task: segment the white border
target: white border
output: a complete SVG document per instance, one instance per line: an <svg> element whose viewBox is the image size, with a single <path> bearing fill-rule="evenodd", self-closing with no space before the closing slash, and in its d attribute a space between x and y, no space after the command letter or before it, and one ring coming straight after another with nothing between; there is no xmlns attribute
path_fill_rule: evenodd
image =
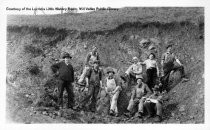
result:
<svg viewBox="0 0 210 130"><path fill-rule="evenodd" d="M66 1L62 0L32 0L28 1L24 0L5 0L1 2L1 10L0 14L1 18L1 29L0 35L1 41L0 48L1 56L0 54L1 62L1 66L0 73L1 71L0 80L1 80L0 85L1 89L0 94L0 98L1 106L0 104L1 122L0 129L32 129L30 128L38 129L42 128L43 129L62 129L62 130L66 129L70 130L71 129L82 129L80 128L89 129L105 129L109 128L114 129L146 129L150 128L157 129L186 129L210 129L209 121L210 123L209 112L209 104L210 98L209 94L210 86L207 80L210 77L209 72L209 60L208 53L209 46L208 41L210 41L209 36L209 8L210 2L207 0L128 0L124 1L120 0L84 0L86 1L78 0L70 0ZM160 7L164 6L179 7L205 7L205 80L205 124L198 124L184 125L174 124L176 125L168 124L136 124L128 125L124 124L118 125L112 125L108 124L104 125L92 125L70 124L36 124L32 125L16 124L5 124L5 96L6 88L5 90L6 60L6 43L5 45L6 37L6 14L5 7L21 7L25 6L29 7L32 6L45 7L52 6L50 7L58 6L62 6L64 5L68 5L72 7L77 7L81 6L90 7L114 7L112 8L121 7Z"/></svg>

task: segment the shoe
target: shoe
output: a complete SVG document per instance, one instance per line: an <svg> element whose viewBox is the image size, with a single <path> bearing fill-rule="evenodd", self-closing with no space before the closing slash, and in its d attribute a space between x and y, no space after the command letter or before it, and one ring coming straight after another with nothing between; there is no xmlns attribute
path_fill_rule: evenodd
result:
<svg viewBox="0 0 210 130"><path fill-rule="evenodd" d="M148 119L154 117L154 115L147 115L145 119L147 120Z"/></svg>
<svg viewBox="0 0 210 130"><path fill-rule="evenodd" d="M85 86L86 84L83 82L76 82L77 84L81 86Z"/></svg>
<svg viewBox="0 0 210 130"><path fill-rule="evenodd" d="M119 117L119 114L117 113L116 112L115 117Z"/></svg>
<svg viewBox="0 0 210 130"><path fill-rule="evenodd" d="M110 110L109 114L111 115L109 116L114 116L115 115L113 110Z"/></svg>
<svg viewBox="0 0 210 130"><path fill-rule="evenodd" d="M190 80L186 78L182 78L182 83L185 82L189 81Z"/></svg>
<svg viewBox="0 0 210 130"><path fill-rule="evenodd" d="M132 116L131 112L128 112L124 113L125 116L129 118Z"/></svg>
<svg viewBox="0 0 210 130"><path fill-rule="evenodd" d="M138 112L138 116L139 118L143 118L143 113L142 112Z"/></svg>
<svg viewBox="0 0 210 130"><path fill-rule="evenodd" d="M90 108L90 111L94 113L95 113L96 109L94 108Z"/></svg>
<svg viewBox="0 0 210 130"><path fill-rule="evenodd" d="M154 120L156 122L161 122L162 120L161 116L157 115Z"/></svg>

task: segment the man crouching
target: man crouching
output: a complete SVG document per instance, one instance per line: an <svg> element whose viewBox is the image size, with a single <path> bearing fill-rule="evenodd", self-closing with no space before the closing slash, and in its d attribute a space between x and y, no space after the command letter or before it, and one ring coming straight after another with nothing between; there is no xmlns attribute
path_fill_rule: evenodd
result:
<svg viewBox="0 0 210 130"><path fill-rule="evenodd" d="M138 76L140 77L137 77L137 84L133 90L132 91L131 100L130 98L129 104L127 108L128 113L127 111L125 114L126 116L131 117L133 115L133 111L134 107L136 107L138 104L138 117L141 118L142 118L144 113L143 111L143 107L145 99L149 97L152 93L152 92L147 85L148 84L143 83L142 81L143 77L142 76Z"/></svg>
<svg viewBox="0 0 210 130"><path fill-rule="evenodd" d="M162 118L162 96L161 96L159 91L159 87L156 85L153 89L153 94L147 98L144 104L145 107L148 114L148 118L155 116L156 116L155 118L155 122L161 122Z"/></svg>

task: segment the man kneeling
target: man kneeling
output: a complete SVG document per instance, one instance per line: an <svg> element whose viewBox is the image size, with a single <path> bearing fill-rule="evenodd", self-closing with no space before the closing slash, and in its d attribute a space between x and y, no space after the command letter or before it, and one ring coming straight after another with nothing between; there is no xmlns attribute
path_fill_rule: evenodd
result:
<svg viewBox="0 0 210 130"><path fill-rule="evenodd" d="M153 94L147 98L144 104L145 107L148 114L148 117L154 117L152 116L156 115L155 120L155 122L161 122L162 118L162 96L160 94L158 85L157 87L156 85L153 89Z"/></svg>
<svg viewBox="0 0 210 130"><path fill-rule="evenodd" d="M111 104L110 108L110 112L109 114L113 116L118 116L118 113L117 102L120 92L122 89L119 81L114 75L115 73L113 69L112 68L108 68L107 71L108 77L106 79L105 88L106 94L107 92L110 97L110 104Z"/></svg>

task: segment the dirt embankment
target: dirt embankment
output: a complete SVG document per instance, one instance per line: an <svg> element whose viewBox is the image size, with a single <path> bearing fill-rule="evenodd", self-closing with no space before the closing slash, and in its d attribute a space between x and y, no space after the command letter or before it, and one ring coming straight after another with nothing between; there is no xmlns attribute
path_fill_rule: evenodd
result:
<svg viewBox="0 0 210 130"><path fill-rule="evenodd" d="M76 76L81 73L86 55L94 45L98 47L98 51L100 55L103 67L111 66L117 69L119 74L123 73L130 63L133 56L139 56L141 60L145 60L149 52L148 47L141 46L140 41L143 39L151 39L156 48L154 51L160 63L161 54L166 50L164 49L168 42L174 44L174 51L184 65L187 74L190 78L190 81L186 83L179 83L179 73L175 72L171 77L172 82L172 88L168 95L164 107L164 119L163 123L204 123L204 32L203 23L196 25L190 22L185 21L183 22L175 22L163 24L158 22L144 23L137 22L133 23L125 23L112 30L99 31L93 32L89 31L83 32L72 30L50 28L42 28L23 26L19 27L15 26L8 26L7 33L7 63L8 83L11 84L7 86L7 114L10 119L16 122L33 123L38 123L37 118L37 114L41 114L42 122L55 122L100 123L108 123L112 122L125 123L129 122L132 123L137 122L142 123L142 121L131 120L127 121L123 119L111 118L102 112L97 115L89 113L73 113L65 110L62 115L58 114L56 109L56 103L57 99L54 89L56 86L56 82L49 67L60 58L62 52L69 52L73 56L72 63L76 71ZM118 105L121 112L125 110L130 96L129 92L131 88L127 88L121 95ZM55 108L55 110L48 110L44 109L43 112L35 112L42 107ZM75 88L76 98L77 102L81 98L81 94ZM99 106L107 110L107 105L99 102ZM24 113L25 108L29 112ZM46 117L47 115L53 118Z"/></svg>

